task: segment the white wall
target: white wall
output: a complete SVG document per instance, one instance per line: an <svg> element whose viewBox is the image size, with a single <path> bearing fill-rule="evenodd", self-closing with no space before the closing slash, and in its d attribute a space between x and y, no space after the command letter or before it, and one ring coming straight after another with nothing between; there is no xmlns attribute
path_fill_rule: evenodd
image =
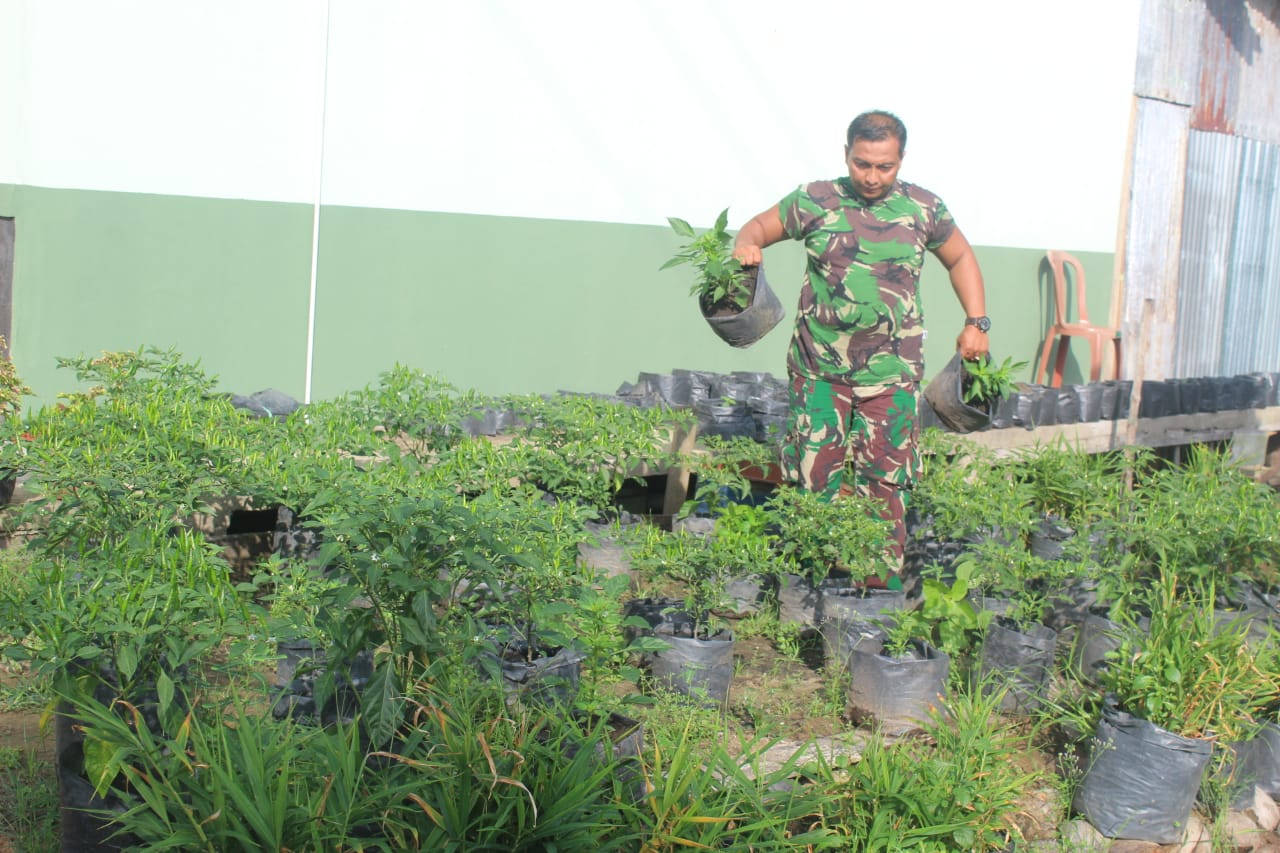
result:
<svg viewBox="0 0 1280 853"><path fill-rule="evenodd" d="M41 186L251 199L308 200L314 195L316 150L323 81L323 4L306 0L219 0L218 4L159 0L0 0L0 39L17 38L25 55L17 76L25 89L9 95L18 100L24 124L11 151L0 150L0 181Z"/></svg>
<svg viewBox="0 0 1280 853"><path fill-rule="evenodd" d="M786 7L761 0L633 0L625 4L584 0L429 2L417 0L225 0L215 5L159 0L0 0L0 70L18 85L0 88L0 109L21 122L0 131L0 183L314 202L321 118L325 127L322 201L333 204L657 224L672 214L706 225L726 205L735 226L802 181L839 174L845 126L863 108L890 108L906 120L911 138L903 176L942 194L975 244L1113 251L1136 49L1138 0L1085 0L1067 5L1009 0L864 2Z"/></svg>

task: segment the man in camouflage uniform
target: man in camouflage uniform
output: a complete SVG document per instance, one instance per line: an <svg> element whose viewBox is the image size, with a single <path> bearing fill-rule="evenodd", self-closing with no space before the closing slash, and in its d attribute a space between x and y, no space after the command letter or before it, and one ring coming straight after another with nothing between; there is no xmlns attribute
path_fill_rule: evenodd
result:
<svg viewBox="0 0 1280 853"><path fill-rule="evenodd" d="M926 249L945 266L966 318L956 345L965 359L979 359L988 352L984 283L973 251L941 200L929 191L897 179L906 143L906 126L894 115L876 110L857 116L848 128L845 154L848 176L802 185L746 224L737 235L734 254L743 265L760 264L763 248L786 238L805 241L808 260L787 361L790 384L789 430L782 457L784 475L799 486L831 498L855 492L884 502L884 516L894 524L889 562L900 569L906 539L905 509L918 469L918 388L923 376L923 327L918 285ZM895 571L883 579L892 587L901 586Z"/></svg>

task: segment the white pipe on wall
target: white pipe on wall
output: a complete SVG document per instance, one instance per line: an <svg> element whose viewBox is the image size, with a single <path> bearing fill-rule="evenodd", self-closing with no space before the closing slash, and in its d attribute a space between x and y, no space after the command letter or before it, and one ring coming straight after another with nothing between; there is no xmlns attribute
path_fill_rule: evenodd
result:
<svg viewBox="0 0 1280 853"><path fill-rule="evenodd" d="M315 344L316 313L322 191L323 187L325 124L328 72L330 12L330 0L325 0L323 7L321 65L319 77L318 132L316 136L313 206L313 225L311 247L303 403L307 405L311 402Z"/></svg>

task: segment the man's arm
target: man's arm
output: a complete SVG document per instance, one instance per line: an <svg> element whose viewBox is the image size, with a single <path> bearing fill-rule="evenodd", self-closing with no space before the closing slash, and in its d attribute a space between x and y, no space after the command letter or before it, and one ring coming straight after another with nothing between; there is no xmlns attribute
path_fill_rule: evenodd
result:
<svg viewBox="0 0 1280 853"><path fill-rule="evenodd" d="M738 233L735 240L734 256L744 266L756 266L762 262L762 249L784 239L785 235L781 220L779 206L774 204L770 209L758 214L745 224Z"/></svg>
<svg viewBox="0 0 1280 853"><path fill-rule="evenodd" d="M956 229L953 234L933 253L948 271L953 289L967 317L986 316L984 281L977 260L969 243L960 230ZM988 335L974 326L966 324L957 339L957 349L965 360L978 360L989 352Z"/></svg>

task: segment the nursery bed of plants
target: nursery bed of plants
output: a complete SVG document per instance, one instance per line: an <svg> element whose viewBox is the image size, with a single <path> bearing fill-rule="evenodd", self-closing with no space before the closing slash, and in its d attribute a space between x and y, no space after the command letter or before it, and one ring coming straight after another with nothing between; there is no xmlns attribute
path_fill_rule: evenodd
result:
<svg viewBox="0 0 1280 853"><path fill-rule="evenodd" d="M1234 819L1280 789L1276 755L1280 686L1274 636L1280 539L1276 496L1203 447L1177 466L1148 451L1090 456L1056 445L998 459L950 434L926 432L903 591L878 590L887 533L876 506L854 497L828 505L784 485L763 487L740 473L772 462L776 422L747 435L714 434L687 458L671 440L682 425L717 412L587 395L484 397L400 366L367 389L291 411L215 393L213 379L175 353L147 349L65 361L71 392L57 406L5 421L0 466L20 477L24 499L6 509L0 635L5 645L7 720L47 722L42 742L5 744L0 757L31 784L0 791L0 836L19 849L114 849L467 850L1078 850L1085 825L1108 836L1169 844L1201 836L1218 849L1251 849L1275 828ZM678 465L695 475L685 514L658 524L646 511L652 475ZM265 524L247 552L209 518L231 496ZM776 418L768 378L741 376L752 413Z"/></svg>

